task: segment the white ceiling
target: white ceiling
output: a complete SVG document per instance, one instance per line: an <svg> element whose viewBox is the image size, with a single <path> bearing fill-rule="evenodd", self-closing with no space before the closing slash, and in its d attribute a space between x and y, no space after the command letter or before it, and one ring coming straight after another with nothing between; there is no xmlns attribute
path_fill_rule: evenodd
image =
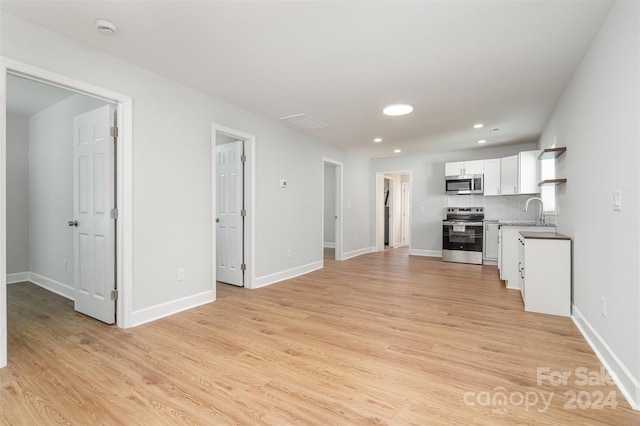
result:
<svg viewBox="0 0 640 426"><path fill-rule="evenodd" d="M7 76L7 112L28 117L45 109L73 95L74 92L12 75Z"/></svg>
<svg viewBox="0 0 640 426"><path fill-rule="evenodd" d="M1 1L2 10L92 46L180 82L222 100L276 121L281 117L302 113L329 125L324 129L305 131L319 139L371 157L392 156L394 148L402 148L404 155L427 151L447 151L480 147L476 140L487 139L486 146L536 141L563 90L611 8L611 1L324 1L85 1ZM383 105L405 101L415 105L415 111L406 117L385 117L381 112ZM104 37L95 30L95 18L111 19L120 29L117 37ZM485 123L483 130L472 129L475 122ZM376 137L384 138L381 144L371 142ZM489 133L494 126L502 131Z"/></svg>

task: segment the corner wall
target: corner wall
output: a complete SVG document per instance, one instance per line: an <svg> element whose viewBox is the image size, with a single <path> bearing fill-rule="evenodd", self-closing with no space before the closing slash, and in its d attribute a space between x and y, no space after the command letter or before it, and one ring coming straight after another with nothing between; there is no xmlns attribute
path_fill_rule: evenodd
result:
<svg viewBox="0 0 640 426"><path fill-rule="evenodd" d="M29 271L29 207L28 192L29 188L28 169L28 117L12 114L7 114L6 138L7 142L6 152L7 158L6 182L7 198L6 202L7 216L6 220L7 226L7 251L6 255L7 269L7 275L13 275L17 277Z"/></svg>
<svg viewBox="0 0 640 426"><path fill-rule="evenodd" d="M573 238L573 319L612 375L631 404L640 409L640 189L639 161L640 157L640 5L636 2L617 2L614 6L566 89L543 133L539 143L541 149L556 141L556 146L567 146L567 152L557 160L557 177L568 179L567 183L558 187L557 199L558 203L557 230ZM622 192L622 211L613 211L613 195L616 190ZM606 316L601 313L602 299L606 299Z"/></svg>

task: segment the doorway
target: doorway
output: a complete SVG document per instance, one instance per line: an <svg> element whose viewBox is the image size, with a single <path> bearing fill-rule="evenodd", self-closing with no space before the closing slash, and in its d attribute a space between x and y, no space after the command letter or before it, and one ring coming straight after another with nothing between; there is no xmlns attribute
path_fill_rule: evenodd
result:
<svg viewBox="0 0 640 426"><path fill-rule="evenodd" d="M255 136L234 129L212 124L212 209L214 221L212 225L212 234L214 266L213 275L216 281L241 287L252 288L255 279L254 244L255 215L253 206L255 201L254 183L255 169Z"/></svg>
<svg viewBox="0 0 640 426"><path fill-rule="evenodd" d="M326 259L343 260L342 236L343 216L342 201L342 190L343 186L342 181L343 176L342 163L331 159L323 158L323 164L322 183L323 187L322 214L323 220L321 249L322 247L322 259Z"/></svg>
<svg viewBox="0 0 640 426"><path fill-rule="evenodd" d="M129 327L131 312L131 281L132 277L131 264L131 197L132 191L131 172L132 149L131 144L132 129L131 98L76 80L5 58L0 58L0 128L7 129L7 85L14 77L65 90L75 96L79 95L100 103L113 104L118 115L118 137L114 142L114 161L118 165L113 174L115 181L107 182L108 186L113 189L113 205L104 207L103 211L110 216L117 217L118 223L117 230L112 234L117 252L112 270L115 280L118 284L118 292L110 292L101 296L115 300L114 313L117 308L118 315L116 323L120 327ZM7 134L3 131L0 135L0 152L2 156L0 160L0 198L2 202L0 213L0 243L5 254L8 241L7 226L7 200L8 196L7 177ZM0 256L0 368L7 365L7 297L6 293L7 275L7 256ZM71 262L66 257L57 263L56 267L69 273ZM101 177L109 181L108 174ZM61 227L68 226L65 220Z"/></svg>
<svg viewBox="0 0 640 426"><path fill-rule="evenodd" d="M375 181L375 244L376 252L410 245L411 226L410 203L412 170L404 171L376 172Z"/></svg>

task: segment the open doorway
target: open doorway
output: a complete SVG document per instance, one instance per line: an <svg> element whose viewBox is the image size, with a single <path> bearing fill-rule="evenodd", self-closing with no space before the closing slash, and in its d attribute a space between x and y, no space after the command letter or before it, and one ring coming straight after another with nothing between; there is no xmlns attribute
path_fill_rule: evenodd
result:
<svg viewBox="0 0 640 426"><path fill-rule="evenodd" d="M325 158L323 161L323 200L322 204L323 208L323 237L322 241L323 259L327 259L342 260L342 187L342 163Z"/></svg>
<svg viewBox="0 0 640 426"><path fill-rule="evenodd" d="M255 137L246 133L214 124L212 128L212 207L214 221L212 225L213 255L215 260L213 275L216 281L241 287L253 288L255 278L254 247L254 235L255 217L253 207L254 203Z"/></svg>
<svg viewBox="0 0 640 426"><path fill-rule="evenodd" d="M410 246L411 224L410 207L411 185L411 171L376 172L375 216L375 243L376 251L401 247Z"/></svg>
<svg viewBox="0 0 640 426"><path fill-rule="evenodd" d="M131 221L131 98L79 81L2 57L0 61L0 128L8 130L0 135L0 152L11 156L3 155L0 162L0 198L2 202L0 213L0 242L6 255L0 256L0 368L7 365L7 281L37 281L41 286L75 300L80 292L97 289L102 291L90 293L102 299L113 313L107 322L112 322L117 310L117 325L121 327L131 326ZM25 154L19 140L37 139L39 144L51 143L50 122L63 121L62 117L70 117L72 146L81 146L75 159L72 152L70 164L57 166L53 175L49 174L47 179L66 183L65 195L46 186L46 179L35 175L47 175L58 157L69 162L69 151L45 146L43 150L34 150ZM77 177L86 177L71 192L73 198L84 189L93 191L92 200L101 200L99 204L87 204L90 196L78 201L79 211L91 210L100 214L113 228L104 232L97 238L90 237L79 223L86 220L74 218L75 206L63 213L64 219L51 218L52 209L67 210L70 203L64 202ZM18 118L7 89L12 90L20 83L40 85L49 91L49 95L37 91L30 97L24 91L18 97L21 103L33 98L46 102L42 108L56 110L34 121L30 130L29 116ZM49 257L31 256L31 240L42 234L40 227L47 221L53 221L58 233L71 230L74 248L46 248L43 252ZM93 249L100 243L113 260L109 264L98 262L88 264L78 257L75 242L92 242ZM78 286L81 281L76 278L78 265L84 265L92 269L94 277L107 277L102 281ZM26 198L28 210L15 230L8 221L14 221L23 207ZM33 271L36 267L48 268L63 278L48 277ZM14 239L21 241L16 245L18 252L5 250L9 246L13 246ZM37 205L44 199L51 208L42 209ZM22 182L16 185L8 184L8 179L15 179ZM84 245L79 250L87 254L90 246ZM12 140L16 134L20 135L17 144ZM26 239L20 233L20 229L30 236ZM105 160L95 167L99 158ZM28 194L29 184L34 191ZM90 154L84 149L91 146ZM35 182L43 182L44 188ZM70 181L69 172L74 176Z"/></svg>

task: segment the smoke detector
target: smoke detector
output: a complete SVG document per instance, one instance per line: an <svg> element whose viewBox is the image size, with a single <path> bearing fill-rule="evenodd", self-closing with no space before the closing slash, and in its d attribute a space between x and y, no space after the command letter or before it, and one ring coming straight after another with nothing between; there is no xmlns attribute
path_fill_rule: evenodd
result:
<svg viewBox="0 0 640 426"><path fill-rule="evenodd" d="M97 30L103 35L108 36L113 36L117 34L117 27L113 22L103 19L96 19L95 22Z"/></svg>

